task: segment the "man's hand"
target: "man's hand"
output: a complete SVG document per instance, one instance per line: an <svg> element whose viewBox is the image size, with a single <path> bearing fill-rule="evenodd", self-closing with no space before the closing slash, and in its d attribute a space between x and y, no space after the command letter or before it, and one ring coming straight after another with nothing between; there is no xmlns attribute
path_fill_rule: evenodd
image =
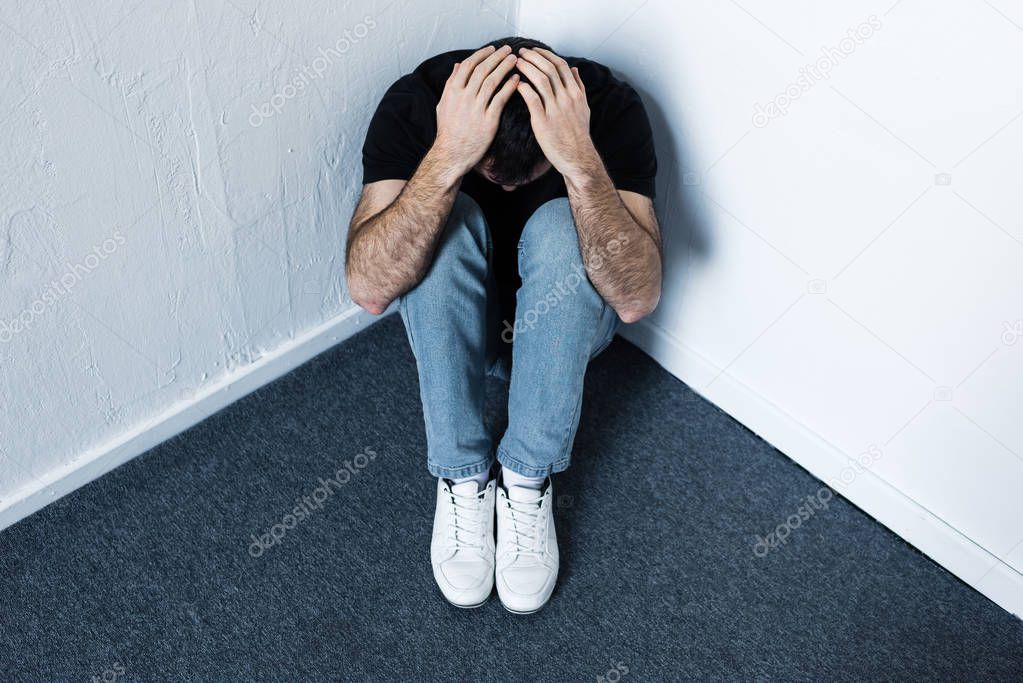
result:
<svg viewBox="0 0 1023 683"><path fill-rule="evenodd" d="M456 197L460 181L484 156L496 133L504 105L515 92L520 78L515 74L499 89L502 80L511 72L517 61L508 45L498 49L488 47L477 51L460 64L456 64L446 84L437 108L437 137L409 181L384 180L366 185L349 228L346 265L348 290L353 301L373 314L381 314L394 299L416 286L426 274Z"/></svg>
<svg viewBox="0 0 1023 683"><path fill-rule="evenodd" d="M529 108L532 129L545 156L564 178L580 244L580 250L589 279L602 298L628 323L637 321L655 308L660 296L661 267L659 230L651 199L632 193L619 193L608 174L590 136L590 114L584 85L577 68L570 68L564 59L545 49L522 49L516 66L526 79L519 84L518 90ZM597 260L594 256L608 253L611 242L629 245L609 258Z"/></svg>
<svg viewBox="0 0 1023 683"><path fill-rule="evenodd" d="M497 130L503 108L518 86L519 78L515 73L499 91L499 84L515 66L517 61L508 45L498 49L488 46L474 53L463 62L455 64L437 107L437 137L434 144L460 178L467 173L482 159L493 140Z"/></svg>
<svg viewBox="0 0 1023 683"><path fill-rule="evenodd" d="M565 60L549 50L522 48L516 66L529 82L522 82L517 86L529 109L532 127L536 138L547 159L567 179L578 176L595 163L601 168L600 159L590 136L590 112L583 83L577 68L570 67Z"/></svg>

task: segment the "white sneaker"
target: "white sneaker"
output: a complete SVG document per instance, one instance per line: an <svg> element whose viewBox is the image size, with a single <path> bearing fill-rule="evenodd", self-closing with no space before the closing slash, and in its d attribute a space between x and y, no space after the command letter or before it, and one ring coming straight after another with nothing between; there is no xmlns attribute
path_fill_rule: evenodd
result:
<svg viewBox="0 0 1023 683"><path fill-rule="evenodd" d="M431 562L435 579L445 598L455 606L465 608L477 607L485 603L493 589L495 548L494 529L495 480L491 480L484 489L479 490L475 480L455 485L442 478L438 482L438 491L431 547Z"/></svg>
<svg viewBox="0 0 1023 683"><path fill-rule="evenodd" d="M525 614L537 611L549 600L555 585L559 568L559 558L553 513L551 481L549 477L541 491L520 487L497 487L497 530L496 583L498 595L505 608L514 613Z"/></svg>

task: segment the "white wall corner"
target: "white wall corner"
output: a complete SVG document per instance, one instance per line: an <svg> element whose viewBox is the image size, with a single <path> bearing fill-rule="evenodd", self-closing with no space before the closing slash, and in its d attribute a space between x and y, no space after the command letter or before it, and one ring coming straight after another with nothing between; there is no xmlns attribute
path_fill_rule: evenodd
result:
<svg viewBox="0 0 1023 683"><path fill-rule="evenodd" d="M694 379L718 375L720 369L695 350L648 318L624 329L622 335L653 358L662 367L710 402L748 428L866 513L997 604L1023 619L1023 575L873 472L866 469L847 485L843 483L842 472L851 462L846 454L763 396L727 373L720 374L711 391L703 394L693 387L703 384Z"/></svg>

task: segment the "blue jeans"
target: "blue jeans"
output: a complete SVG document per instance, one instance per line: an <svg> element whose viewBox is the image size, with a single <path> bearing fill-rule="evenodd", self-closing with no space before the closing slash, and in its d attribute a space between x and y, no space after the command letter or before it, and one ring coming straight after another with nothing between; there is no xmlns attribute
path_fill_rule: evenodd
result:
<svg viewBox="0 0 1023 683"><path fill-rule="evenodd" d="M472 198L459 192L428 273L418 286L402 297L398 305L417 362L426 431L428 469L434 476L452 478L467 477L490 469L494 456L493 440L484 422L485 385L488 372L509 380L508 427L495 451L501 465L524 476L539 477L567 469L579 420L585 371L589 361L611 342L620 320L587 279L568 199L555 199L541 206L526 223L518 247L518 263L522 284L516 294L516 323L500 322L491 263L492 242L482 210ZM501 340L512 341L510 373L499 352Z"/></svg>

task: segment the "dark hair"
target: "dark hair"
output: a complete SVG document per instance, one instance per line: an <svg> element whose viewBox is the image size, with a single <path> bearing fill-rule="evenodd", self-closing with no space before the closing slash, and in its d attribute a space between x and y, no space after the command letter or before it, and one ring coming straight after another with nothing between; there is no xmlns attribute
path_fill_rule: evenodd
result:
<svg viewBox="0 0 1023 683"><path fill-rule="evenodd" d="M515 94L509 100L502 112L498 130L492 143L484 156L489 175L500 184L514 185L526 182L530 180L537 165L546 159L536 139L531 126L529 111L521 95ZM521 37L506 37L486 44L499 48L508 44L516 55L521 48L541 48L552 51L550 47L539 41ZM502 82L502 86L511 76L514 70Z"/></svg>

